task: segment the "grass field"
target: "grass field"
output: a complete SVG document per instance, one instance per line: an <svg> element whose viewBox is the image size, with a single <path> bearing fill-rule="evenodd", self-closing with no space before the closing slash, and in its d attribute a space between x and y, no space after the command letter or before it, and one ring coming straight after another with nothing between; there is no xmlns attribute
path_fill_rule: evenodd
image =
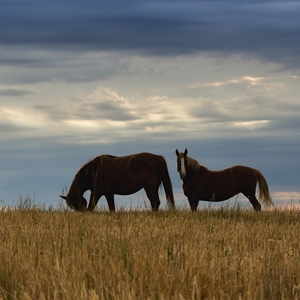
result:
<svg viewBox="0 0 300 300"><path fill-rule="evenodd" d="M205 209L192 214L189 210L165 211L154 212L148 211L121 211L114 213L99 211L92 213L78 213L65 210L54 211L24 206L12 211L0 212L0 299L241 299L300 299L300 235L299 212L295 210L276 210L257 213L251 210L231 209Z"/></svg>

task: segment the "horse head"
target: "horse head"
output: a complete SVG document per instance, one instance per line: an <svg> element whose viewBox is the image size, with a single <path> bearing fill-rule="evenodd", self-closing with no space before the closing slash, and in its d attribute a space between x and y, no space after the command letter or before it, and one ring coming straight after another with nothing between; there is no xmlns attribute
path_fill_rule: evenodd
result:
<svg viewBox="0 0 300 300"><path fill-rule="evenodd" d="M181 179L184 180L186 176L186 172L187 156L188 151L186 148L184 152L180 152L180 154L177 148L175 152L177 156L177 171L179 172L180 176Z"/></svg>
<svg viewBox="0 0 300 300"><path fill-rule="evenodd" d="M78 211L83 211L87 209L87 200L83 197L83 193L87 190L84 185L86 181L82 180L82 177L79 171L77 173L74 178L70 188L68 192L67 196L59 195L62 199L66 200L67 205L72 209Z"/></svg>
<svg viewBox="0 0 300 300"><path fill-rule="evenodd" d="M82 211L86 210L87 205L87 201L84 197L79 195L77 196L72 195L68 194L67 196L60 195L60 197L65 200L66 200L67 205L72 209L76 211Z"/></svg>

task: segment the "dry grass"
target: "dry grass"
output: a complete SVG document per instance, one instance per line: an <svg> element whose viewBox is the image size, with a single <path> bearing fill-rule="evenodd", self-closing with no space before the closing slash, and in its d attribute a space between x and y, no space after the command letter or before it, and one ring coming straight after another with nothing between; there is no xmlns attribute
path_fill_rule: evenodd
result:
<svg viewBox="0 0 300 300"><path fill-rule="evenodd" d="M34 208L0 212L0 299L240 299L298 299L300 296L299 211L265 211L257 214L253 211L224 209L216 210L204 210L192 213L188 210L152 212L148 211L79 213L64 211L49 211Z"/></svg>

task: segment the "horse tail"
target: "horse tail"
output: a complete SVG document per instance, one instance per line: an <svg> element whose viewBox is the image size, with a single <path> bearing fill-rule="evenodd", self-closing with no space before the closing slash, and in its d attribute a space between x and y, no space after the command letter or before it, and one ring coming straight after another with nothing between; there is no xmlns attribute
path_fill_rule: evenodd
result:
<svg viewBox="0 0 300 300"><path fill-rule="evenodd" d="M170 208L175 209L175 205L173 191L172 185L168 170L166 161L163 156L157 156L158 158L160 170L160 172L162 183L164 188L167 201L168 205Z"/></svg>
<svg viewBox="0 0 300 300"><path fill-rule="evenodd" d="M269 188L267 182L265 178L262 174L258 169L254 169L258 183L259 187L259 199L263 201L262 202L268 205L273 205L272 199L270 195Z"/></svg>

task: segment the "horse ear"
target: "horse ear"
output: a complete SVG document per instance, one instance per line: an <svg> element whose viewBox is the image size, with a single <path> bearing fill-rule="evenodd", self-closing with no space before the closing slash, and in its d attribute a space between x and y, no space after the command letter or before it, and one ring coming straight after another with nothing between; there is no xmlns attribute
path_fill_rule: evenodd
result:
<svg viewBox="0 0 300 300"><path fill-rule="evenodd" d="M187 156L188 151L189 150L185 149L184 154L184 156Z"/></svg>
<svg viewBox="0 0 300 300"><path fill-rule="evenodd" d="M60 195L61 198L65 200L67 199L67 197L62 195Z"/></svg>
<svg viewBox="0 0 300 300"><path fill-rule="evenodd" d="M177 148L175 152L178 158L179 155L179 152Z"/></svg>

